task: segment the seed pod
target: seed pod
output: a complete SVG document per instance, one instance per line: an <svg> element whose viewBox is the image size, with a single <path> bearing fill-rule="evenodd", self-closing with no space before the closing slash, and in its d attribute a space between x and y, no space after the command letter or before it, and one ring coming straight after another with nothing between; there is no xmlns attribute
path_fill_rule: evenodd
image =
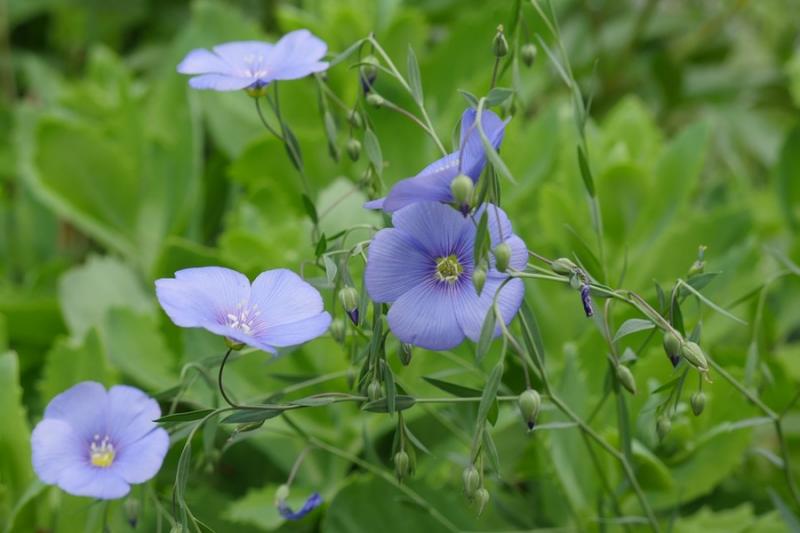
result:
<svg viewBox="0 0 800 533"><path fill-rule="evenodd" d="M367 393L368 399L371 401L375 401L381 398L383 394L382 388L380 384L377 380L372 380L368 386Z"/></svg>
<svg viewBox="0 0 800 533"><path fill-rule="evenodd" d="M692 394L690 400L691 407L693 412L695 416L700 416L704 409L706 402L706 396L701 390Z"/></svg>
<svg viewBox="0 0 800 533"><path fill-rule="evenodd" d="M346 335L346 329L344 321L340 319L336 319L331 322L331 324L329 328L332 336L337 342L344 342Z"/></svg>
<svg viewBox="0 0 800 533"><path fill-rule="evenodd" d="M665 331L663 338L663 347L674 368L677 365L680 359L681 349L681 342L679 338L669 331Z"/></svg>
<svg viewBox="0 0 800 533"><path fill-rule="evenodd" d="M700 346L694 342L688 341L682 345L680 353L685 359L702 373L706 373L709 370L706 358Z"/></svg>
<svg viewBox="0 0 800 533"><path fill-rule="evenodd" d="M395 472L398 479L402 481L408 476L409 470L409 463L410 463L408 454L403 450L399 450L394 456L393 460L395 467Z"/></svg>
<svg viewBox="0 0 800 533"><path fill-rule="evenodd" d="M496 57L500 58L505 56L508 52L508 43L504 35L503 30L503 26L499 25L497 28L497 32L494 38L493 43L493 52Z"/></svg>
<svg viewBox="0 0 800 533"><path fill-rule="evenodd" d="M511 256L511 248L507 242L502 242L495 247L494 252L495 259L496 263L496 267L499 272L504 272L507 270L508 266Z"/></svg>
<svg viewBox="0 0 800 533"><path fill-rule="evenodd" d="M628 367L621 364L616 366L616 375L621 384L632 394L636 395L636 385L634 377L632 373Z"/></svg>
<svg viewBox="0 0 800 533"><path fill-rule="evenodd" d="M527 67L531 67L534 63L537 55L537 50L536 46L532 43L527 43L521 47L520 54L523 62Z"/></svg>
<svg viewBox="0 0 800 533"><path fill-rule="evenodd" d="M483 287L485 283L487 274L485 269L479 266L473 271L472 276L472 281L475 288L479 296L481 294Z"/></svg>
<svg viewBox="0 0 800 533"><path fill-rule="evenodd" d="M518 403L519 410L529 430L532 430L535 426L538 415L541 405L541 398L537 391L532 389L528 389L519 396Z"/></svg>
<svg viewBox="0 0 800 533"><path fill-rule="evenodd" d="M558 258L550 263L551 270L558 274L565 275L570 275L574 273L578 268L576 264L567 258Z"/></svg>
<svg viewBox="0 0 800 533"><path fill-rule="evenodd" d="M385 98L373 92L368 94L366 99L368 104L376 107L380 107L384 104Z"/></svg>
<svg viewBox="0 0 800 533"><path fill-rule="evenodd" d="M408 366L410 364L413 354L413 345L406 343L401 343L399 351L399 358L401 362L404 366Z"/></svg>
<svg viewBox="0 0 800 533"><path fill-rule="evenodd" d="M464 205L470 205L472 201L472 197L474 188L474 184L471 178L463 174L460 174L452 181L450 186L452 195L456 204L460 207Z"/></svg>
<svg viewBox="0 0 800 533"><path fill-rule="evenodd" d="M361 144L358 140L354 138L350 138L347 143L346 148L348 155L352 161L356 162L359 158L361 149Z"/></svg>
<svg viewBox="0 0 800 533"><path fill-rule="evenodd" d="M671 429L671 420L667 416L663 415L658 418L656 426L657 435L660 440L663 440L670 431Z"/></svg>
<svg viewBox="0 0 800 533"><path fill-rule="evenodd" d="M463 471L462 475L464 486L464 491L468 498L472 498L480 486L481 481L479 472L474 465L470 465Z"/></svg>
<svg viewBox="0 0 800 533"><path fill-rule="evenodd" d="M483 487L477 490L474 497L478 508L478 515L481 515L485 509L490 499L490 495L487 489Z"/></svg>

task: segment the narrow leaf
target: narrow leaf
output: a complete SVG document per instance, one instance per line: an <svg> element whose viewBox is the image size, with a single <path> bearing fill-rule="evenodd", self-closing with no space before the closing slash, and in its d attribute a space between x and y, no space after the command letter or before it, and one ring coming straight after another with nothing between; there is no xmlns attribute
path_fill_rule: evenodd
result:
<svg viewBox="0 0 800 533"><path fill-rule="evenodd" d="M678 281L679 286L687 288L690 292L704 303L719 313L740 324L747 325L747 322L737 317L713 302L703 295L693 287L684 281L680 279Z"/></svg>
<svg viewBox="0 0 800 533"><path fill-rule="evenodd" d="M364 136L364 146L368 159L374 170L379 177L382 175L383 163L382 153L378 139L372 130L366 128Z"/></svg>
<svg viewBox="0 0 800 533"><path fill-rule="evenodd" d="M656 327L654 323L649 320L633 318L625 321L618 329L613 339L613 343L628 335L641 331L652 329Z"/></svg>
<svg viewBox="0 0 800 533"><path fill-rule="evenodd" d="M157 423L171 423L184 422L202 419L215 410L211 409L201 409L191 411L166 415L153 421Z"/></svg>
<svg viewBox="0 0 800 533"><path fill-rule="evenodd" d="M476 349L476 361L481 362L487 353L493 340L496 328L496 316L493 308L490 308L487 313L482 326L478 343Z"/></svg>
<svg viewBox="0 0 800 533"><path fill-rule="evenodd" d="M407 65L407 71L409 84L413 98L418 105L423 105L423 92L420 73L418 63L413 49L410 44L408 48Z"/></svg>
<svg viewBox="0 0 800 533"><path fill-rule="evenodd" d="M362 410L370 412L386 413L390 411L386 397L366 403L362 406ZM414 405L416 401L414 397L403 395L397 395L395 399L395 410L398 411L406 410Z"/></svg>

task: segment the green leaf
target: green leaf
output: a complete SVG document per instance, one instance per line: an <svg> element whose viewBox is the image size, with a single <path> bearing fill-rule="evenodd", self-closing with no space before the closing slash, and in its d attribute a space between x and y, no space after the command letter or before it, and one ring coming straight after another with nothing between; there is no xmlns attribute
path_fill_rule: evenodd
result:
<svg viewBox="0 0 800 533"><path fill-rule="evenodd" d="M638 332L652 329L656 327L654 323L649 320L643 319L638 319L634 318L625 321L618 329L613 339L613 342L617 342L622 338L628 335Z"/></svg>
<svg viewBox="0 0 800 533"><path fill-rule="evenodd" d="M85 337L81 343L72 338L59 337L45 356L44 367L41 380L37 386L42 399L48 400L77 383L84 381L95 381L108 385L114 384L114 374L107 359L97 330L92 329Z"/></svg>
<svg viewBox="0 0 800 533"><path fill-rule="evenodd" d="M476 346L476 360L479 364L488 352L495 335L496 325L497 320L495 315L494 308L490 308L487 312L482 325L478 342Z"/></svg>
<svg viewBox="0 0 800 533"><path fill-rule="evenodd" d="M382 176L383 168L383 158L380 143L377 138L377 137L371 129L366 129L364 135L364 146L367 157L374 170L379 177Z"/></svg>
<svg viewBox="0 0 800 533"><path fill-rule="evenodd" d="M509 88L496 87L491 89L486 98L486 102L488 106L497 106L502 104L510 97L514 94L514 90Z"/></svg>
<svg viewBox="0 0 800 533"><path fill-rule="evenodd" d="M391 368L385 360L381 360L381 365L383 369L383 374L385 386L388 411L391 415L396 411L397 391L394 375Z"/></svg>
<svg viewBox="0 0 800 533"><path fill-rule="evenodd" d="M305 194L303 194L302 197L303 206L312 223L317 224L319 219L316 208L312 200Z"/></svg>
<svg viewBox="0 0 800 533"><path fill-rule="evenodd" d="M792 510L783 500L777 492L771 488L768 488L768 493L772 501L774 506L778 511L785 524L791 533L800 533L800 520L796 514Z"/></svg>
<svg viewBox="0 0 800 533"><path fill-rule="evenodd" d="M477 108L479 104L479 100L475 95L468 91L460 89L458 91L465 99L470 107Z"/></svg>
<svg viewBox="0 0 800 533"><path fill-rule="evenodd" d="M679 278L678 283L679 287L684 287L691 293L707 305L719 313L734 321L743 325L747 325L747 323L716 304L703 295L689 284Z"/></svg>
<svg viewBox="0 0 800 533"><path fill-rule="evenodd" d="M686 283L695 289L700 290L709 284L714 278L720 274L720 272L707 272L692 277L687 279ZM680 292L680 297L684 298L690 293L688 289L682 288Z"/></svg>
<svg viewBox="0 0 800 533"><path fill-rule="evenodd" d="M504 367L501 361L492 370L489 376L484 390L481 399L476 420L476 427L481 431L483 427L492 406L495 403L498 389L503 375Z"/></svg>
<svg viewBox="0 0 800 533"><path fill-rule="evenodd" d="M776 178L777 196L784 214L791 228L796 232L800 227L800 190L800 126L795 126L788 134L782 146L777 167Z"/></svg>
<svg viewBox="0 0 800 533"><path fill-rule="evenodd" d="M586 190L590 197L594 198L596 193L595 192L594 182L590 168L585 154L583 148L579 145L577 148L577 154L581 176Z"/></svg>
<svg viewBox="0 0 800 533"><path fill-rule="evenodd" d="M486 256L487 256L490 245L490 237L488 229L488 209L484 209L478 223L475 237L474 252L474 264L479 265Z"/></svg>
<svg viewBox="0 0 800 533"><path fill-rule="evenodd" d="M222 420L221 423L228 424L237 423L252 423L261 422L281 415L286 410L281 408L270 409L265 407L266 408L252 409L247 409L239 410Z"/></svg>
<svg viewBox="0 0 800 533"><path fill-rule="evenodd" d="M155 422L160 423L175 423L192 421L204 418L211 413L214 412L214 409L200 409L196 410L171 414L156 419Z"/></svg>
<svg viewBox="0 0 800 533"><path fill-rule="evenodd" d="M370 412L386 413L390 412L387 398L382 398L367 403L362 406L362 410ZM407 395L397 395L395 399L395 411L402 411L411 408L416 402L415 398Z"/></svg>
<svg viewBox="0 0 800 533"><path fill-rule="evenodd" d="M22 402L22 390L20 383L19 361L16 352L6 352L0 355L0 410L3 428L0 432L0 474L5 494L0 491L0 503L7 499L10 508L24 494L33 478L33 474L30 462L31 451L30 444L30 432L25 409ZM1 511L7 505L0 505Z"/></svg>
<svg viewBox="0 0 800 533"><path fill-rule="evenodd" d="M516 184L516 181L507 166L493 146L485 132L483 127L480 112L476 116L476 123L483 147L489 161L498 173L507 179L512 183ZM478 109L481 109L480 104Z"/></svg>
<svg viewBox="0 0 800 533"><path fill-rule="evenodd" d="M480 390L445 381L434 378L423 376L423 379L432 385L443 391L458 397L477 398L483 393Z"/></svg>
<svg viewBox="0 0 800 533"><path fill-rule="evenodd" d="M423 91L418 63L415 54L411 45L409 43L407 57L407 64L408 80L412 95L415 101L419 105L423 105Z"/></svg>

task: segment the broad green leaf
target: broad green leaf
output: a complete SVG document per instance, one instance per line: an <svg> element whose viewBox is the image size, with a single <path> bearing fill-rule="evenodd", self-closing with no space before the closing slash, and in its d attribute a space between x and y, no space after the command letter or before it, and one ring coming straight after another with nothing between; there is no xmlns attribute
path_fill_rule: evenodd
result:
<svg viewBox="0 0 800 533"><path fill-rule="evenodd" d="M114 373L110 366L97 331L93 329L79 342L72 338L60 337L55 343L47 354L41 380L38 385L38 390L42 398L48 401L65 390L82 381L96 381L108 386L114 383Z"/></svg>
<svg viewBox="0 0 800 533"><path fill-rule="evenodd" d="M2 413L3 429L0 433L0 478L4 490L0 491L0 510L13 508L17 500L23 496L34 476L30 462L30 429L22 399L22 389L20 385L19 360L16 353L10 351L0 354L0 413Z"/></svg>
<svg viewBox="0 0 800 533"><path fill-rule="evenodd" d="M637 319L635 318L626 320L619 328L615 334L613 340L615 342L628 335L638 332L648 330L655 328L655 325L652 321L644 319Z"/></svg>

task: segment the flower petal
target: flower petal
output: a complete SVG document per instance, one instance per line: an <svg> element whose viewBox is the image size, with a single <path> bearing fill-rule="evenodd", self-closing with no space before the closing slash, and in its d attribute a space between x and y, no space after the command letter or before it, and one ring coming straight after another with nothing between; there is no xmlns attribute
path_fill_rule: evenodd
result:
<svg viewBox="0 0 800 533"><path fill-rule="evenodd" d="M64 421L68 424L79 438L89 438L96 433L105 432L105 411L107 404L107 395L105 387L98 382L86 381L77 384L54 397L45 409L44 418Z"/></svg>
<svg viewBox="0 0 800 533"><path fill-rule="evenodd" d="M214 52L237 73L243 74L250 65L266 64L274 49L274 44L259 41L235 41L218 45L213 47Z"/></svg>
<svg viewBox="0 0 800 533"><path fill-rule="evenodd" d="M327 70L330 64L326 62L315 61L313 62L279 67L273 72L268 74L264 80L290 80L302 78L310 74Z"/></svg>
<svg viewBox="0 0 800 533"><path fill-rule="evenodd" d="M322 335L328 330L331 322L331 315L325 311L315 316L290 323L266 328L263 334L258 334L257 339L263 343L272 346L279 347L294 346L304 343Z"/></svg>
<svg viewBox="0 0 800 533"><path fill-rule="evenodd" d="M233 270L220 267L202 267L186 269L176 272L175 278L158 279L155 284L157 297L162 307L175 324L182 327L206 327L211 324L225 324L227 315L236 310L238 305L248 302L250 293L250 282L245 276Z"/></svg>
<svg viewBox="0 0 800 533"><path fill-rule="evenodd" d="M86 442L75 433L69 423L58 419L43 419L34 429L31 436L32 462L34 470L40 479L47 484L53 484L57 483L64 470L75 464L85 463L87 459L88 447L81 447Z"/></svg>
<svg viewBox="0 0 800 533"><path fill-rule="evenodd" d="M455 307L458 322L464 334L474 342L478 342L484 321L493 304L494 297L504 278L494 277L488 277L479 298L473 286L464 286L458 296L458 301ZM520 308L524 294L524 283L518 278L510 281L501 289L498 298L498 305L505 324L509 324ZM501 331L499 324L495 330L494 337L498 336Z"/></svg>
<svg viewBox="0 0 800 533"><path fill-rule="evenodd" d="M461 130L460 147L462 155L461 171L476 180L480 177L486 162L486 155L476 123L477 111L469 107L462 115L461 124ZM498 149L503 139L505 124L493 111L483 110L481 117L482 127L493 148Z"/></svg>
<svg viewBox="0 0 800 533"><path fill-rule="evenodd" d="M323 302L320 293L312 286L295 273L287 269L274 269L262 273L254 280L251 292L250 303L257 305L257 310L260 314L253 325L253 336L259 336L264 333L269 333L271 329L281 325L287 324L314 317L323 311Z"/></svg>
<svg viewBox="0 0 800 533"><path fill-rule="evenodd" d="M300 29L286 34L275 44L273 49L267 62L267 66L277 71L283 68L287 68L293 65L310 65L318 62L327 53L327 44L309 31L305 29Z"/></svg>
<svg viewBox="0 0 800 533"><path fill-rule="evenodd" d="M365 202L362 206L366 209L383 210L386 197Z"/></svg>
<svg viewBox="0 0 800 533"><path fill-rule="evenodd" d="M169 447L169 435L163 428L155 427L151 431L134 442L120 446L116 456L110 468L127 483L135 484L147 481L156 475L160 469Z"/></svg>
<svg viewBox="0 0 800 533"><path fill-rule="evenodd" d="M314 509L320 506L323 502L321 495L314 491L304 503L302 507L296 511L294 511L282 500L278 502L278 507L279 513L284 519L291 520L298 520L304 517Z"/></svg>
<svg viewBox="0 0 800 533"><path fill-rule="evenodd" d="M107 500L122 498L130 492L130 485L115 472L113 468L103 468L93 467L89 462L71 465L62 472L57 484L61 489L70 494L78 496L84 496Z"/></svg>
<svg viewBox="0 0 800 533"><path fill-rule="evenodd" d="M448 206L437 202L423 202L408 206L394 213L392 220L394 227L403 231L415 238L430 256L434 259L452 254L461 256L463 252L472 246L474 238L473 222L468 218L463 217L460 213Z"/></svg>
<svg viewBox="0 0 800 533"><path fill-rule="evenodd" d="M116 446L123 447L132 444L149 434L158 427L153 421L161 416L161 410L157 402L140 390L133 387L122 385L117 385L110 388L107 395L108 401L106 406L107 420L107 427L106 431Z"/></svg>
<svg viewBox="0 0 800 533"><path fill-rule="evenodd" d="M395 228L388 228L380 231L375 235L368 249L368 259L365 275L365 285L371 299L377 302L393 302L406 292L432 278L435 270L435 258L427 254L419 243L405 231Z"/></svg>
<svg viewBox="0 0 800 533"><path fill-rule="evenodd" d="M384 211L393 212L414 203L427 201L448 202L453 200L450 186L452 181L458 174L458 153L451 153L429 165L414 177L402 180L396 183L389 192L384 203Z"/></svg>
<svg viewBox="0 0 800 533"><path fill-rule="evenodd" d="M184 74L204 74L208 73L227 74L232 73L234 68L217 55L205 49L196 49L189 52L177 67L177 72Z"/></svg>
<svg viewBox="0 0 800 533"><path fill-rule="evenodd" d="M392 332L400 341L431 350L447 350L457 346L464 340L464 334L457 321L454 303L457 299L457 289L432 281L413 288L398 298L391 307L387 316L388 323Z"/></svg>
<svg viewBox="0 0 800 533"><path fill-rule="evenodd" d="M258 81L258 79L252 78L241 77L223 74L205 74L193 77L189 80L189 84L192 88L199 89L204 89L220 91L234 91L243 89L252 85Z"/></svg>

